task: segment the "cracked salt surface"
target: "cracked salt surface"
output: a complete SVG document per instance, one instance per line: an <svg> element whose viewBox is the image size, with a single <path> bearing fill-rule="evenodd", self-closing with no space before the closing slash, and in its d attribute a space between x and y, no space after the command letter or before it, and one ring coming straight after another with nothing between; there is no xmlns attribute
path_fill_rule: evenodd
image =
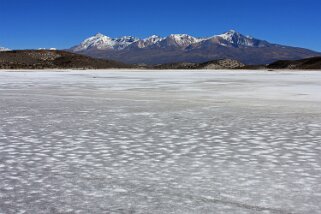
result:
<svg viewBox="0 0 321 214"><path fill-rule="evenodd" d="M283 72L279 73L246 71L234 72L91 72L75 72L66 73L46 72L28 72L24 73L0 72L0 213L310 213L321 213L321 93L321 72Z"/></svg>

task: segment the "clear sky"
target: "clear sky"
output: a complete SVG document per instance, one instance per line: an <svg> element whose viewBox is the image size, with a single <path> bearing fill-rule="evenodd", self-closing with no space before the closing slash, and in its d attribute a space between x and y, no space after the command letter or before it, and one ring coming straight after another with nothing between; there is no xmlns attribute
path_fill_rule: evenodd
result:
<svg viewBox="0 0 321 214"><path fill-rule="evenodd" d="M155 34L163 36L173 33L185 33L200 37L210 36L234 29L244 34L267 40L271 42L308 48L321 51L321 0L315 0L181 0L62 0L0 0L0 45L13 49L40 48L68 48L79 43L84 39L98 32L114 37L129 35L140 37L145 37Z"/></svg>

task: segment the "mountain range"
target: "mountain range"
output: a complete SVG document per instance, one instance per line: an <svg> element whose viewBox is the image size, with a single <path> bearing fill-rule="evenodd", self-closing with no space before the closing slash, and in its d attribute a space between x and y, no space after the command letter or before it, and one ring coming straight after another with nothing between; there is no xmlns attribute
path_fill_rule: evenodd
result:
<svg viewBox="0 0 321 214"><path fill-rule="evenodd" d="M183 62L190 63L199 63L213 60L224 59L230 59L237 60L245 64L268 64L278 60L295 60L317 56L321 56L321 53L303 48L293 47L278 44L274 44L267 41L244 35L234 30L231 30L222 34L204 38L199 38L184 34L172 34L166 37L162 37L154 35L144 39L140 39L132 36L126 36L118 38L112 38L99 33L85 40L80 44L73 47L68 50L72 52L98 58L116 60L124 63L133 64L148 64L150 65Z"/></svg>

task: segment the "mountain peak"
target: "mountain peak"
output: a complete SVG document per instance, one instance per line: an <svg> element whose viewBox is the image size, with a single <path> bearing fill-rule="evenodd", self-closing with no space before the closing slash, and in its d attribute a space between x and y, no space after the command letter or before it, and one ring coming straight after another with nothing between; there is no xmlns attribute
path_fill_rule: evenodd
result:
<svg viewBox="0 0 321 214"><path fill-rule="evenodd" d="M106 35L103 34L98 32L98 33L95 34L95 37L102 37Z"/></svg>
<svg viewBox="0 0 321 214"><path fill-rule="evenodd" d="M236 30L232 29L226 32L227 33L233 34L238 33Z"/></svg>
<svg viewBox="0 0 321 214"><path fill-rule="evenodd" d="M96 34L84 40L84 42L87 41L102 40L111 39L111 38L103 34L99 33Z"/></svg>
<svg viewBox="0 0 321 214"><path fill-rule="evenodd" d="M222 45L226 46L227 45L231 45L235 47L243 46L244 47L250 47L263 46L267 44L267 42L256 39L250 36L245 36L242 34L234 30L230 30L222 34L216 36L214 36L223 40Z"/></svg>
<svg viewBox="0 0 321 214"><path fill-rule="evenodd" d="M160 36L154 34L154 35L149 36L151 37L147 37L147 39L150 38L160 38Z"/></svg>
<svg viewBox="0 0 321 214"><path fill-rule="evenodd" d="M230 30L222 34L218 35L219 36L225 38L227 38L235 36L244 36L242 34L234 30Z"/></svg>

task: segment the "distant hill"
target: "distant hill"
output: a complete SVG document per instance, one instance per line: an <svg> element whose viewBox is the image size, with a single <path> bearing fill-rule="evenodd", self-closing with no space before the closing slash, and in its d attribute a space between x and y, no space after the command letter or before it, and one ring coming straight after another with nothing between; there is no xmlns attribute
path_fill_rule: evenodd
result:
<svg viewBox="0 0 321 214"><path fill-rule="evenodd" d="M267 41L247 36L233 30L222 34L209 37L201 38L194 37L186 34L172 34L166 37L161 37L154 35L150 37L143 39L136 38L131 36L127 36L119 38L111 38L100 33L85 40L80 44L73 47L68 50L72 52L99 58L116 60L122 62L132 64L147 64L152 65L182 62L193 63L199 63L213 60L224 59L230 59L237 60L245 64L268 64L278 60L294 60L317 56L321 56L321 53L306 49L276 44L271 43Z"/></svg>
<svg viewBox="0 0 321 214"><path fill-rule="evenodd" d="M280 60L267 65L246 65L239 61L231 59L226 59L212 60L200 63L183 62L173 63L169 63L154 65L129 65L109 60L97 59L78 54L56 50L21 50L17 51L6 51L0 52L0 69L98 69L121 68L130 68L153 69L214 69L251 69L255 70L260 69L309 69L313 70L316 69L321 70L321 57L315 57L298 60Z"/></svg>
<svg viewBox="0 0 321 214"><path fill-rule="evenodd" d="M321 57L312 57L314 58L310 58L299 60L285 60L277 61L267 66L267 68L274 69L310 69L312 70L317 69L321 70Z"/></svg>
<svg viewBox="0 0 321 214"><path fill-rule="evenodd" d="M176 63L157 65L152 67L152 68L157 69L239 69L244 67L246 66L242 63L238 61L229 59L223 59L219 60L215 60L202 63Z"/></svg>
<svg viewBox="0 0 321 214"><path fill-rule="evenodd" d="M132 66L121 63L114 61L108 60L96 59L89 57L77 54L64 51L52 50L21 50L17 51L6 51L0 52L0 69L97 69L120 68L131 68Z"/></svg>

